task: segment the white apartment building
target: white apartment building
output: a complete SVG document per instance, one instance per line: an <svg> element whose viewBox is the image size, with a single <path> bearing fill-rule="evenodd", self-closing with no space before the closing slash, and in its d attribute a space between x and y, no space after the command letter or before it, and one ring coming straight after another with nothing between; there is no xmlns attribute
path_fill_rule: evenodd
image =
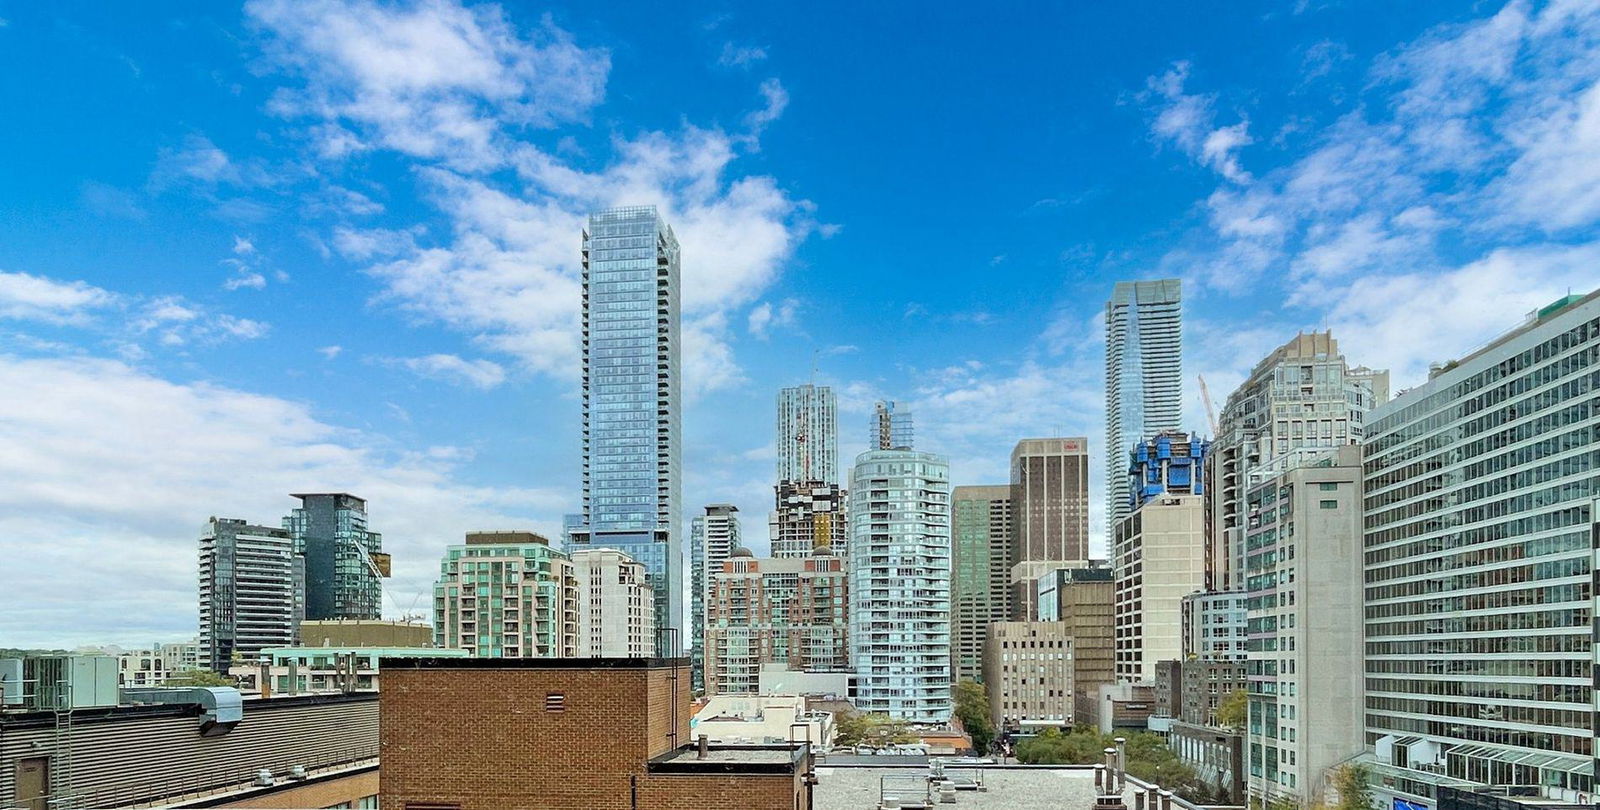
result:
<svg viewBox="0 0 1600 810"><path fill-rule="evenodd" d="M645 566L619 550L606 548L580 548L570 554L577 582L579 640L575 657L650 657L656 654L655 602Z"/></svg>
<svg viewBox="0 0 1600 810"><path fill-rule="evenodd" d="M1204 530L1205 513L1203 496L1194 494L1156 495L1116 524L1112 545L1115 574L1115 618L1116 674L1119 681L1137 683L1155 681L1157 662L1180 659L1183 655L1182 609L1184 597L1204 587Z"/></svg>
<svg viewBox="0 0 1600 810"><path fill-rule="evenodd" d="M852 661L858 675L857 707L862 711L883 713L914 723L945 723L951 715L951 509L948 461L942 456L908 450L872 450L858 456L851 481L850 626Z"/></svg>

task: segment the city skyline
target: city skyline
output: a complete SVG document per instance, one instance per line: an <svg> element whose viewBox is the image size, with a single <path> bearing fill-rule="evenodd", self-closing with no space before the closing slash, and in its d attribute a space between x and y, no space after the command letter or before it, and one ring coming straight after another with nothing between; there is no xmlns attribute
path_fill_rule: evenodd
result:
<svg viewBox="0 0 1600 810"><path fill-rule="evenodd" d="M972 164L919 136L882 167L856 165L822 132L848 118L864 137L897 133L913 107L867 112L861 99L927 92L888 60L929 58L894 48L867 65L811 65L812 22L790 28L753 12L626 20L618 10L554 6L548 23L531 9L314 3L300 16L261 0L187 24L122 9L95 20L44 7L0 6L5 65L58 77L46 100L31 83L0 86L0 104L34 112L6 135L14 164L0 179L0 370L1 476L10 481L0 525L10 553L41 566L0 621L0 640L25 646L186 638L194 633L194 531L211 514L274 522L286 492L359 492L396 565L386 616L428 598L440 550L469 530L530 529L552 537L578 504L578 228L590 209L654 203L677 229L685 250L685 477L678 532L701 504L727 502L756 517L771 509L773 392L812 379L839 392L840 458L855 458L874 401L891 398L917 416L917 448L949 457L953 486L1004 482L1008 450L1023 436L1091 436L1091 554L1105 557L1100 306L1116 281L1180 276L1186 285L1182 429L1208 433L1192 376L1205 375L1219 407L1259 358L1300 331L1331 328L1351 361L1391 370L1395 391L1423 383L1428 363L1461 356L1569 288L1591 289L1599 213L1559 177L1588 177L1586 152L1561 147L1589 97L1576 29L1596 23L1573 8L1404 8L1373 22L1369 3L1292 15L1242 4L1203 20L1175 10L1141 49L1118 49L1116 36L1045 69L1025 47L996 51L993 31L1123 30L1112 10L1054 10L1030 27L1002 11L972 31L975 44L927 49L972 60L979 83L1018 71L1076 77L1061 97L998 94L997 103L1047 120L989 148L1014 149L1030 177ZM383 83L357 54L316 35L395 31L410 22L477 59L488 79L442 78L406 52L415 85ZM1437 78L1479 48L1520 71L1448 74L1475 90L1445 115ZM881 195L934 164L941 205L899 205ZM1388 130L1436 131L1448 119L1473 135L1448 144L1405 141ZM842 70L896 76L833 97ZM657 59L655 29L681 37L684 56ZM953 42L971 26L929 21L934 42ZM129 567L103 559L112 545L141 550ZM70 577L103 601L55 587ZM862 31L890 24L873 12Z"/></svg>

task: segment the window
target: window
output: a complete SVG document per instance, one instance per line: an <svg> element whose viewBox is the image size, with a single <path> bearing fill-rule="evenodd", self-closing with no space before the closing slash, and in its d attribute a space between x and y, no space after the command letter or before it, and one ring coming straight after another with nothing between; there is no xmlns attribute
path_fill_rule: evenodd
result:
<svg viewBox="0 0 1600 810"><path fill-rule="evenodd" d="M1321 500L1319 504L1321 509L1336 509L1338 506L1338 500Z"/></svg>
<svg viewBox="0 0 1600 810"><path fill-rule="evenodd" d="M545 710L548 712L564 712L565 708L565 697L564 693L558 692L546 693L545 704Z"/></svg>

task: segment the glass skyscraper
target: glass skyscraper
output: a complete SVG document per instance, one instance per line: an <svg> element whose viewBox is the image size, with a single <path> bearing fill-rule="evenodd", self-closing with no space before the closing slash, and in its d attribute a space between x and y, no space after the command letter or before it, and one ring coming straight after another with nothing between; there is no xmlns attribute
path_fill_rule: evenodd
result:
<svg viewBox="0 0 1600 810"><path fill-rule="evenodd" d="M365 499L346 493L305 493L291 495L301 500L301 505L284 518L283 526L294 538L297 552L304 555L305 587L305 619L380 619L382 610L382 588L379 576L389 576L389 557L381 551L382 534L368 530Z"/></svg>
<svg viewBox="0 0 1600 810"><path fill-rule="evenodd" d="M837 400L831 387L807 384L781 389L778 394L776 427L777 449L777 482L820 482L838 485Z"/></svg>
<svg viewBox="0 0 1600 810"><path fill-rule="evenodd" d="M583 522L569 532L573 548L604 547L619 549L645 565L654 595L658 652L674 656L684 649L682 606L683 571L681 529L680 259L677 238L652 205L609 209L591 214L583 236L582 366L583 370Z"/></svg>
<svg viewBox="0 0 1600 810"><path fill-rule="evenodd" d="M1140 439L1180 428L1182 407L1181 356L1181 282L1177 279L1117 283L1106 307L1106 386L1107 412L1106 477L1108 526L1112 535L1118 522L1131 511L1127 475L1127 454Z"/></svg>

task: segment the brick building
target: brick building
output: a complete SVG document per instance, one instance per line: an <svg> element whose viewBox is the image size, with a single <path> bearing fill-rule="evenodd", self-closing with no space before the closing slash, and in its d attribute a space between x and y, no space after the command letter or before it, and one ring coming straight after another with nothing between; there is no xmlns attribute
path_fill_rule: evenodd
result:
<svg viewBox="0 0 1600 810"><path fill-rule="evenodd" d="M588 659L415 659L385 663L385 690L379 694L383 753L382 807L391 810L692 810L809 810L813 778L809 745L802 744L699 747L690 739L690 664L688 659L592 658Z"/></svg>
<svg viewBox="0 0 1600 810"><path fill-rule="evenodd" d="M711 575L707 606L705 693L755 693L758 689L762 664L782 663L797 671L836 671L848 668L849 644L846 622L847 582L843 559L830 553L827 546L819 546L806 558L755 559L748 549L739 549Z"/></svg>

